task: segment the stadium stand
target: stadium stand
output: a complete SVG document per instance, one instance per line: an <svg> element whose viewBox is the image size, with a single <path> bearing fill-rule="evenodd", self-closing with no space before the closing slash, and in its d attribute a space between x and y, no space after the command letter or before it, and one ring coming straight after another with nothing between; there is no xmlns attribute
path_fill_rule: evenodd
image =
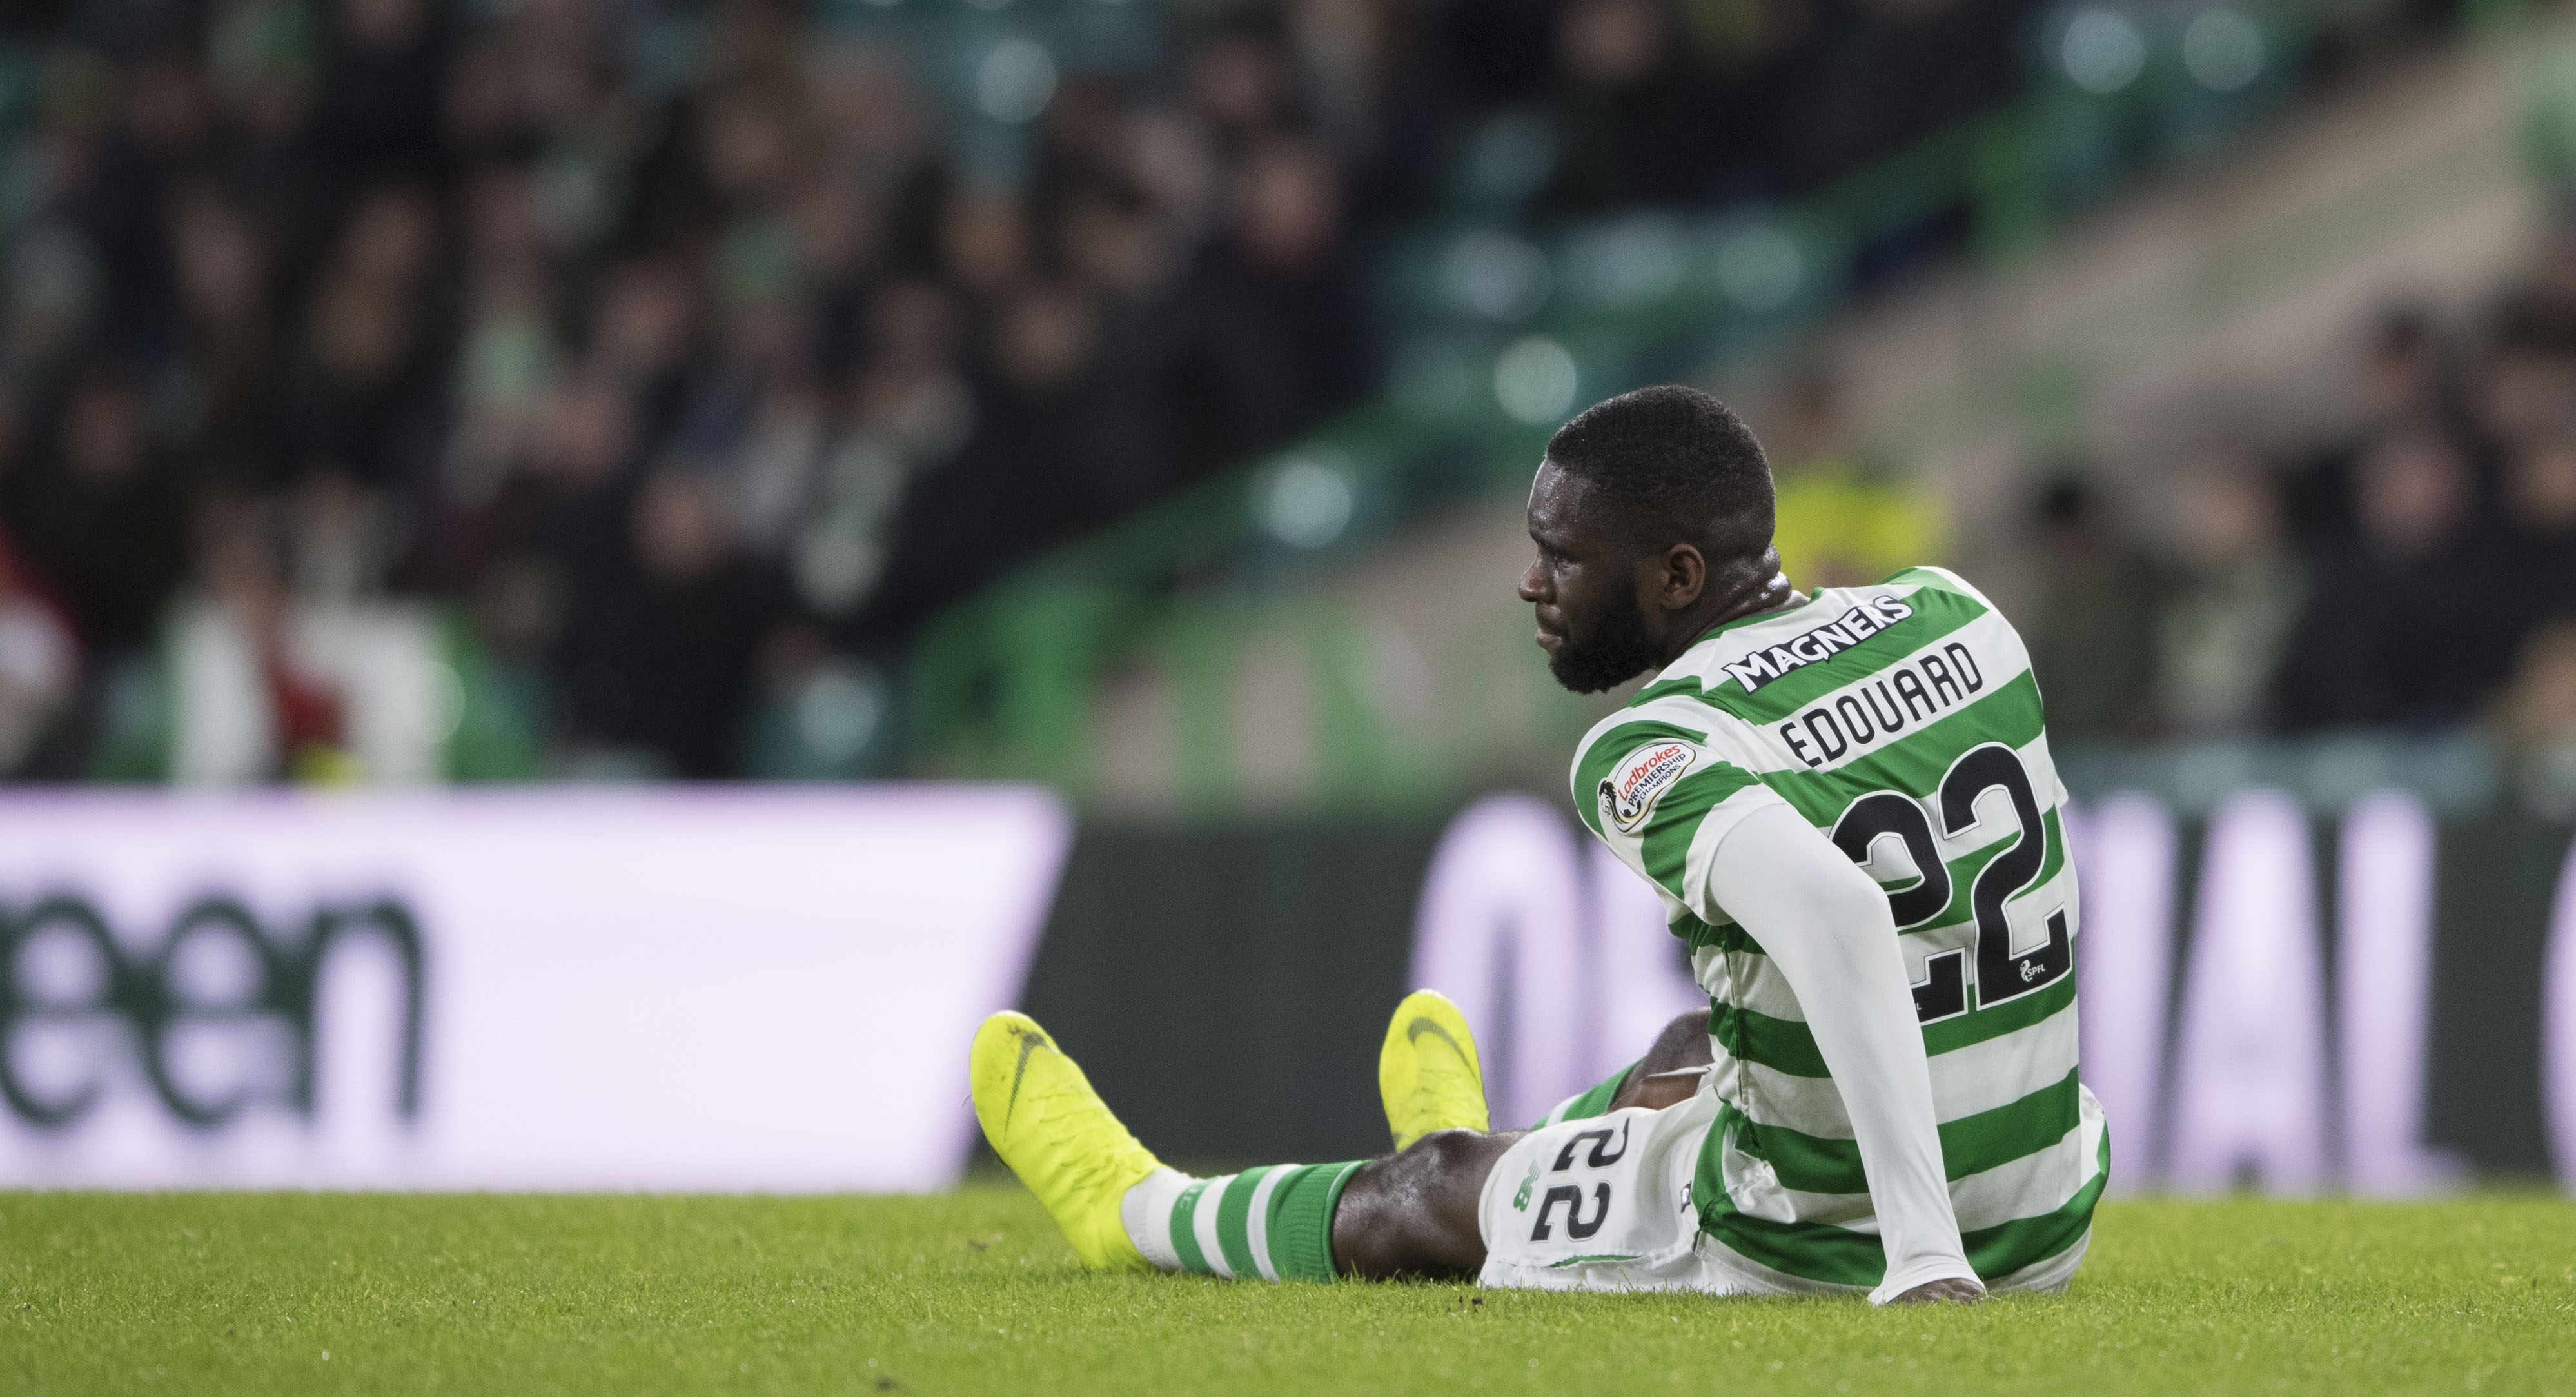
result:
<svg viewBox="0 0 2576 1397"><path fill-rule="evenodd" d="M2127 379L2052 362L2038 333L1994 332L1972 353L1847 351L1857 336L2007 302L2086 307L2081 252L2290 139L2394 110L2474 111L2455 179L2507 171L2514 138L2546 190L2571 168L2563 40L2513 10L2378 3L2316 16L1967 0L1908 5L1328 0L1254 4L497 0L93 0L17 8L0 26L0 126L7 134L5 401L0 399L0 755L20 777L197 782L969 774L1044 777L1113 803L1210 809L1266 799L1435 802L1511 771L1456 758L1580 724L1583 706L1494 678L1512 658L1492 612L1414 602L1444 649L1389 641L1386 544L1404 539L1413 574L1491 564L1494 511L1566 411L1627 384L1682 375L1744 387L1781 459L1784 547L1812 580L1970 550L2019 606L2083 605L2157 638L2109 697L2082 695L2082 659L2050 692L2129 771L2170 742L2391 724L2446 733L2491 710L2516 754L2560 749L2546 618L2500 618L2443 693L2383 693L2260 637L2320 635L2299 597L2381 586L2451 546L2558 567L2547 461L2561 361L2551 253L2507 309L2474 308L2519 253L2508 233L2378 337L2371 382L2416 383L2383 438L2325 413L2242 436L2262 463L2186 493L2236 552L2187 560L2143 537L2139 461L2084 458ZM1420 740L1408 718L1456 683L1489 686L1491 731ZM2375 484L2450 521L2402 547L2370 532ZM2203 572L2181 610L2145 598L2177 566ZM2006 418L2013 442L1978 469L1960 445ZM2318 360L2315 313L2271 341Z"/></svg>

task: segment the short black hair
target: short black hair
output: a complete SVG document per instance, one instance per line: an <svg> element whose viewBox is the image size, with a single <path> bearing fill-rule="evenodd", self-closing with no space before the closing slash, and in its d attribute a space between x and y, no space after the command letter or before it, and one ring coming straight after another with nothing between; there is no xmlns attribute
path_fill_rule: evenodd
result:
<svg viewBox="0 0 2576 1397"><path fill-rule="evenodd" d="M1774 525L1774 481L1762 449L1742 420L1714 396L1683 385L1655 385L1609 398L1581 412L1554 434L1545 453L1549 463L1601 491L1652 548L1685 541L1703 548L1712 564L1758 553L1771 543Z"/></svg>

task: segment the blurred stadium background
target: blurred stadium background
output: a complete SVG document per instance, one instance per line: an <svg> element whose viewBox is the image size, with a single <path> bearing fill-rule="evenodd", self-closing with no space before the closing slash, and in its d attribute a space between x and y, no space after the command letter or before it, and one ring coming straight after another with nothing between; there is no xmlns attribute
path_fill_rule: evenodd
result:
<svg viewBox="0 0 2576 1397"><path fill-rule="evenodd" d="M2576 22L2522 0L16 0L0 18L0 759L0 1182L933 1188L971 1148L958 1059L976 1016L1016 1001L1052 1024L1149 1141L1182 1160L1334 1156L1376 1147L1372 1058L1383 1013L1411 982L1449 988L1490 1031L1498 1109L1525 1116L1619 1064L1691 996L1642 888L1576 840L1563 763L1606 702L1555 689L1514 599L1526 481L1554 425L1612 391L1680 378L1736 402L1774 452L1790 574L1815 586L1941 560L1993 594L2033 642L2086 880L2086 1073L2111 1107L2127 1186L2407 1191L2576 1168Z"/></svg>

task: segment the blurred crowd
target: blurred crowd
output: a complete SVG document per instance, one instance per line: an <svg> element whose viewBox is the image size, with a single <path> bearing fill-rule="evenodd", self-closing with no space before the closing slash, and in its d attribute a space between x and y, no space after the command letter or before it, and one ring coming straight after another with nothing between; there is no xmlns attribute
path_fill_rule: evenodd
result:
<svg viewBox="0 0 2576 1397"><path fill-rule="evenodd" d="M780 0L734 0L698 10L676 81L633 70L671 16L607 0L526 0L477 14L424 0L214 0L213 4L86 6L42 53L35 121L12 157L5 351L0 349L0 579L12 600L0 632L1 760L39 775L323 776L368 752L341 651L396 642L315 618L394 597L448 598L474 653L414 626L434 688L411 745L448 743L466 708L517 734L449 774L737 774L757 699L895 650L928 613L1023 558L1285 437L1372 387L1371 346L1347 234L1345 167L1296 101L1289 49L1258 27L1210 35L1152 101L1079 73L1039 97L1032 161L1003 179L962 167L900 49L822 33ZM246 703L230 748L186 719L214 691Z"/></svg>
<svg viewBox="0 0 2576 1397"><path fill-rule="evenodd" d="M1539 131L1525 217L1793 198L2025 88L2053 10L2039 0L588 0L18 0L0 22L0 774L202 781L875 774L897 769L904 651L940 609L1051 548L1254 457L1375 392L1390 327L1373 323L1371 251L1408 220L1438 219L1497 116ZM2435 627L2439 664L2368 638L2484 580L2568 493L2576 436L2551 435L2566 300L2546 277L2467 352L2427 324L2393 321L2373 370L2387 404L2367 438L2283 477L2212 471L2182 550L2127 544L2079 487L2051 496L2059 645L2121 683L2051 682L2069 730L2116 736L2457 720L2512 675L2576 646L2520 612ZM1847 446L1830 390L1817 387L1783 444L1783 537L1818 576L1939 548L1940 515Z"/></svg>
<svg viewBox="0 0 2576 1397"><path fill-rule="evenodd" d="M2482 728L2519 780L2576 797L2576 225L2562 226L2528 279L2461 324L2406 306L2384 311L2355 356L2357 418L2347 434L2275 456L2218 452L2159 475L2150 499L2108 500L2071 473L2048 487L2038 507L2046 602L2030 628L2054 736L2067 742L2322 736L2362 730L2433 735Z"/></svg>
<svg viewBox="0 0 2576 1397"><path fill-rule="evenodd" d="M787 705L806 766L856 773L886 760L889 675L926 617L1030 556L1250 457L1374 390L1378 357L1361 262L1371 232L1436 200L1444 153L1489 112L1540 110L1552 134L1540 216L1798 190L2011 90L2023 0L1337 0L1119 7L1102 0L1024 0L1126 15L1148 58L1096 72L991 50L962 109L920 41L1011 3L993 0L903 29L855 22L904 4L720 0L33 0L0 23L19 43L0 304L0 771L188 779L780 773L757 754L763 708ZM1017 125L1018 160L988 159L993 120Z"/></svg>

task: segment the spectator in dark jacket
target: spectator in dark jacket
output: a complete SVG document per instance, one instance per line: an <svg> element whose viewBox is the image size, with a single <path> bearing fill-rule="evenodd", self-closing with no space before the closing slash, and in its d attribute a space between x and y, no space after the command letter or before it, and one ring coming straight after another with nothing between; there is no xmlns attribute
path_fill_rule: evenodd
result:
<svg viewBox="0 0 2576 1397"><path fill-rule="evenodd" d="M10 526L34 572L66 603L84 646L107 655L139 648L150 642L163 607L186 567L189 493L175 463L154 443L147 399L133 374L118 365L98 365L81 376L62 408L50 451L40 454L10 490Z"/></svg>
<svg viewBox="0 0 2576 1397"><path fill-rule="evenodd" d="M2274 698L2277 727L2290 734L2367 725L2435 726L2465 721L2479 698L2504 678L2512 637L2499 622L2495 549L2475 523L2473 482L2461 449L2436 431L2420 426L2393 431L2369 448L2355 465L2355 532L2323 552L2308 601L2291 634Z"/></svg>

